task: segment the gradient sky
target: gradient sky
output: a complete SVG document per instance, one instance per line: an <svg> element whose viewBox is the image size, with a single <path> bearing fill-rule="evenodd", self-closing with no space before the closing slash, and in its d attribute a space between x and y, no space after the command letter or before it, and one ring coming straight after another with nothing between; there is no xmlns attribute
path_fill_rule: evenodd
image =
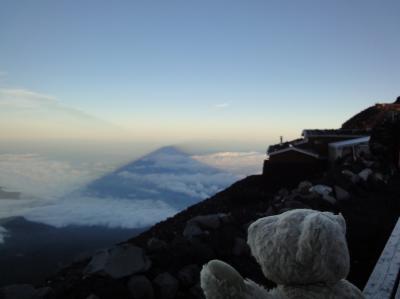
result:
<svg viewBox="0 0 400 299"><path fill-rule="evenodd" d="M284 135L286 139L297 137L303 128L339 127L348 117L378 101L391 101L400 94L400 1L337 0L289 1L184 0L180 1L60 1L46 0L30 1L0 0L0 139L109 138L167 142L237 141L258 146L279 140L279 135Z"/></svg>

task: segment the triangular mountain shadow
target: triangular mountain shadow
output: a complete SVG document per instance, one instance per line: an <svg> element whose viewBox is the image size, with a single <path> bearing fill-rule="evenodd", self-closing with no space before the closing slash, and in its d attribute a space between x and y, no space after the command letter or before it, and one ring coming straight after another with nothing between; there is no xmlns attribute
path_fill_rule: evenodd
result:
<svg viewBox="0 0 400 299"><path fill-rule="evenodd" d="M148 199L162 201L175 208L180 210L214 194L237 180L237 176L222 171L193 159L190 155L173 146L163 147L119 168L116 170L88 184L83 191L84 195L117 199L147 200Z"/></svg>

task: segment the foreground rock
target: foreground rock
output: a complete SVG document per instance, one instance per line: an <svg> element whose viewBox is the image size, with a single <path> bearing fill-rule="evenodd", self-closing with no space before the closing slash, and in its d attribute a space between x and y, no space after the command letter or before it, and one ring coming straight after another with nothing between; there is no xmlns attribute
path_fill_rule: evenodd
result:
<svg viewBox="0 0 400 299"><path fill-rule="evenodd" d="M143 275L139 275L137 276L133 276L129 281L127 285L128 288L131 295L133 299L153 299L154 297L154 292L153 287L151 283L147 278L147 277Z"/></svg>
<svg viewBox="0 0 400 299"><path fill-rule="evenodd" d="M189 220L183 232L183 237L190 238L201 235L206 232L204 231L218 229L222 223L229 221L229 215L222 213L218 214L204 215L197 216Z"/></svg>
<svg viewBox="0 0 400 299"><path fill-rule="evenodd" d="M166 272L159 275L154 279L154 283L157 288L158 294L158 298L163 299L171 299L175 298L175 296L178 290L179 286L179 281L174 277L170 274Z"/></svg>
<svg viewBox="0 0 400 299"><path fill-rule="evenodd" d="M86 274L96 274L94 273L104 274L116 279L147 271L151 267L151 262L142 249L133 245L124 244L108 249L100 251L94 255L85 270Z"/></svg>

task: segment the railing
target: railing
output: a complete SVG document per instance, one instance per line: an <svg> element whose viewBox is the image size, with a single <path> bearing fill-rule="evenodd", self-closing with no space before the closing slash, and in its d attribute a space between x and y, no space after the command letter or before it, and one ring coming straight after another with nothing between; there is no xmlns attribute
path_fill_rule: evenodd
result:
<svg viewBox="0 0 400 299"><path fill-rule="evenodd" d="M400 289L399 285L400 275L400 219L399 219L373 271L364 289L363 293L366 299L400 299Z"/></svg>

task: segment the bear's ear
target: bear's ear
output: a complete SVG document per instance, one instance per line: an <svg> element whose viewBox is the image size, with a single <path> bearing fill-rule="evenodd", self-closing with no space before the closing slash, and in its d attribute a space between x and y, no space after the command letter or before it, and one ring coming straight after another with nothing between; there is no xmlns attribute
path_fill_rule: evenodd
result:
<svg viewBox="0 0 400 299"><path fill-rule="evenodd" d="M260 259L261 252L264 248L266 244L269 239L273 238L273 233L275 225L279 218L278 214L274 216L270 216L259 219L251 224L248 229L248 233L247 242L251 250L252 255L254 256L259 263L263 262Z"/></svg>
<svg viewBox="0 0 400 299"><path fill-rule="evenodd" d="M338 224L339 224L342 229L344 236L346 233L346 222L342 214L340 213L337 215L334 214L330 212L323 212L322 214L334 221Z"/></svg>
<svg viewBox="0 0 400 299"><path fill-rule="evenodd" d="M299 264L310 267L311 271L317 280L319 276L320 281L335 282L347 276L349 269L349 255L345 235L345 229L346 227L344 219L341 215L335 215L328 212L311 214L305 217L301 226L301 233L298 242L298 250L296 254L296 260Z"/></svg>

